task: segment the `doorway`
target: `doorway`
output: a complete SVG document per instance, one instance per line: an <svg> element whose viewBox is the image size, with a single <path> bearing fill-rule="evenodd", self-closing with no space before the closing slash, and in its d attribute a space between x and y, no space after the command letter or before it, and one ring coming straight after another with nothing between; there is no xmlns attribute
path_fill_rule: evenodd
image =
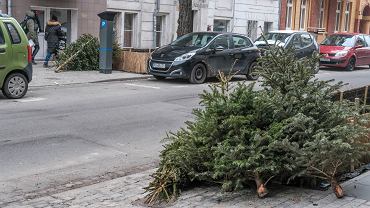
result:
<svg viewBox="0 0 370 208"><path fill-rule="evenodd" d="M34 59L38 60L42 60L46 57L47 49L47 44L45 40L45 30L48 20L54 15L57 17L62 26L62 29L66 32L67 36L67 44L69 44L77 39L78 19L77 13L77 9L64 8L60 8L42 7L31 6L31 10L36 12L40 21L41 31L38 36L40 46L40 50Z"/></svg>
<svg viewBox="0 0 370 208"><path fill-rule="evenodd" d="M370 6L368 5L367 4L364 8L363 12L362 13L362 20L360 20L360 33L369 34L370 32Z"/></svg>

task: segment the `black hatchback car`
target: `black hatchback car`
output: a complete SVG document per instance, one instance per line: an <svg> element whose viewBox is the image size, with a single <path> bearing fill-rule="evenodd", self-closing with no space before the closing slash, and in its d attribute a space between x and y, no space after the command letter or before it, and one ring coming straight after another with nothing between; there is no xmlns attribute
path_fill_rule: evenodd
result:
<svg viewBox="0 0 370 208"><path fill-rule="evenodd" d="M258 49L248 37L239 34L211 32L199 32L197 33L189 33L177 39L169 45L159 48L152 53L148 65L148 73L153 75L155 78L160 80L169 77L187 79L192 83L199 84L205 82L206 78L217 76L219 71L226 73L241 74L245 75L250 79L257 79L253 74L253 70L256 65L257 58L261 56Z"/></svg>

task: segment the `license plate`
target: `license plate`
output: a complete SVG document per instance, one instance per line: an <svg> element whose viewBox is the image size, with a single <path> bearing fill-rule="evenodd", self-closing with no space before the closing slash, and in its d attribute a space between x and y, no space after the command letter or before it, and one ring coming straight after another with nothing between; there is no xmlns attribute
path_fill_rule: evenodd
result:
<svg viewBox="0 0 370 208"><path fill-rule="evenodd" d="M330 59L326 58L320 58L320 61L326 62L330 62Z"/></svg>
<svg viewBox="0 0 370 208"><path fill-rule="evenodd" d="M165 68L165 64L159 63L153 63L153 67L156 68L164 69Z"/></svg>

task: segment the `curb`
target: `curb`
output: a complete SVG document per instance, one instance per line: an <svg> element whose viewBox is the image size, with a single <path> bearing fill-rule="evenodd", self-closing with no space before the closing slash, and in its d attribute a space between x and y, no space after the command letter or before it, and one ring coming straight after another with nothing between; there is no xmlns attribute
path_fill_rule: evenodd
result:
<svg viewBox="0 0 370 208"><path fill-rule="evenodd" d="M153 76L151 75L144 75L140 77L139 77L122 78L110 79L95 81L89 82L86 83L101 83L108 82L123 81L141 80L150 78Z"/></svg>
<svg viewBox="0 0 370 208"><path fill-rule="evenodd" d="M137 77L120 78L112 79L108 79L95 81L77 82L73 83L69 83L63 84L64 83L53 84L35 85L30 85L30 87L45 87L60 86L77 85L81 84L85 84L92 83L90 84L97 83L113 82L120 81L127 81L142 80L147 79L153 77L150 75L143 75L145 76Z"/></svg>

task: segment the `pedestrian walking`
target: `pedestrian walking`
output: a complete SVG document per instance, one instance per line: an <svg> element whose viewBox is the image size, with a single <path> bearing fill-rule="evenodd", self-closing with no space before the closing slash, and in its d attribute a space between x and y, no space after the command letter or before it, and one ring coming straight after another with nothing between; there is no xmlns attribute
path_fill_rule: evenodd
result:
<svg viewBox="0 0 370 208"><path fill-rule="evenodd" d="M49 22L48 20L48 22L45 31L45 39L47 42L47 53L44 64L44 67L48 67L48 63L52 55L57 55L57 50L59 46L59 42L62 37L64 36L64 32L62 30L61 25L58 21L58 19L54 14Z"/></svg>
<svg viewBox="0 0 370 208"><path fill-rule="evenodd" d="M40 47L38 39L38 35L40 30L40 22L38 18L36 13L33 11L31 10L26 12L26 16L24 20L21 24L27 35L28 40L32 40L33 44L32 63L35 64L36 64L35 60L35 56L36 56L40 48Z"/></svg>

